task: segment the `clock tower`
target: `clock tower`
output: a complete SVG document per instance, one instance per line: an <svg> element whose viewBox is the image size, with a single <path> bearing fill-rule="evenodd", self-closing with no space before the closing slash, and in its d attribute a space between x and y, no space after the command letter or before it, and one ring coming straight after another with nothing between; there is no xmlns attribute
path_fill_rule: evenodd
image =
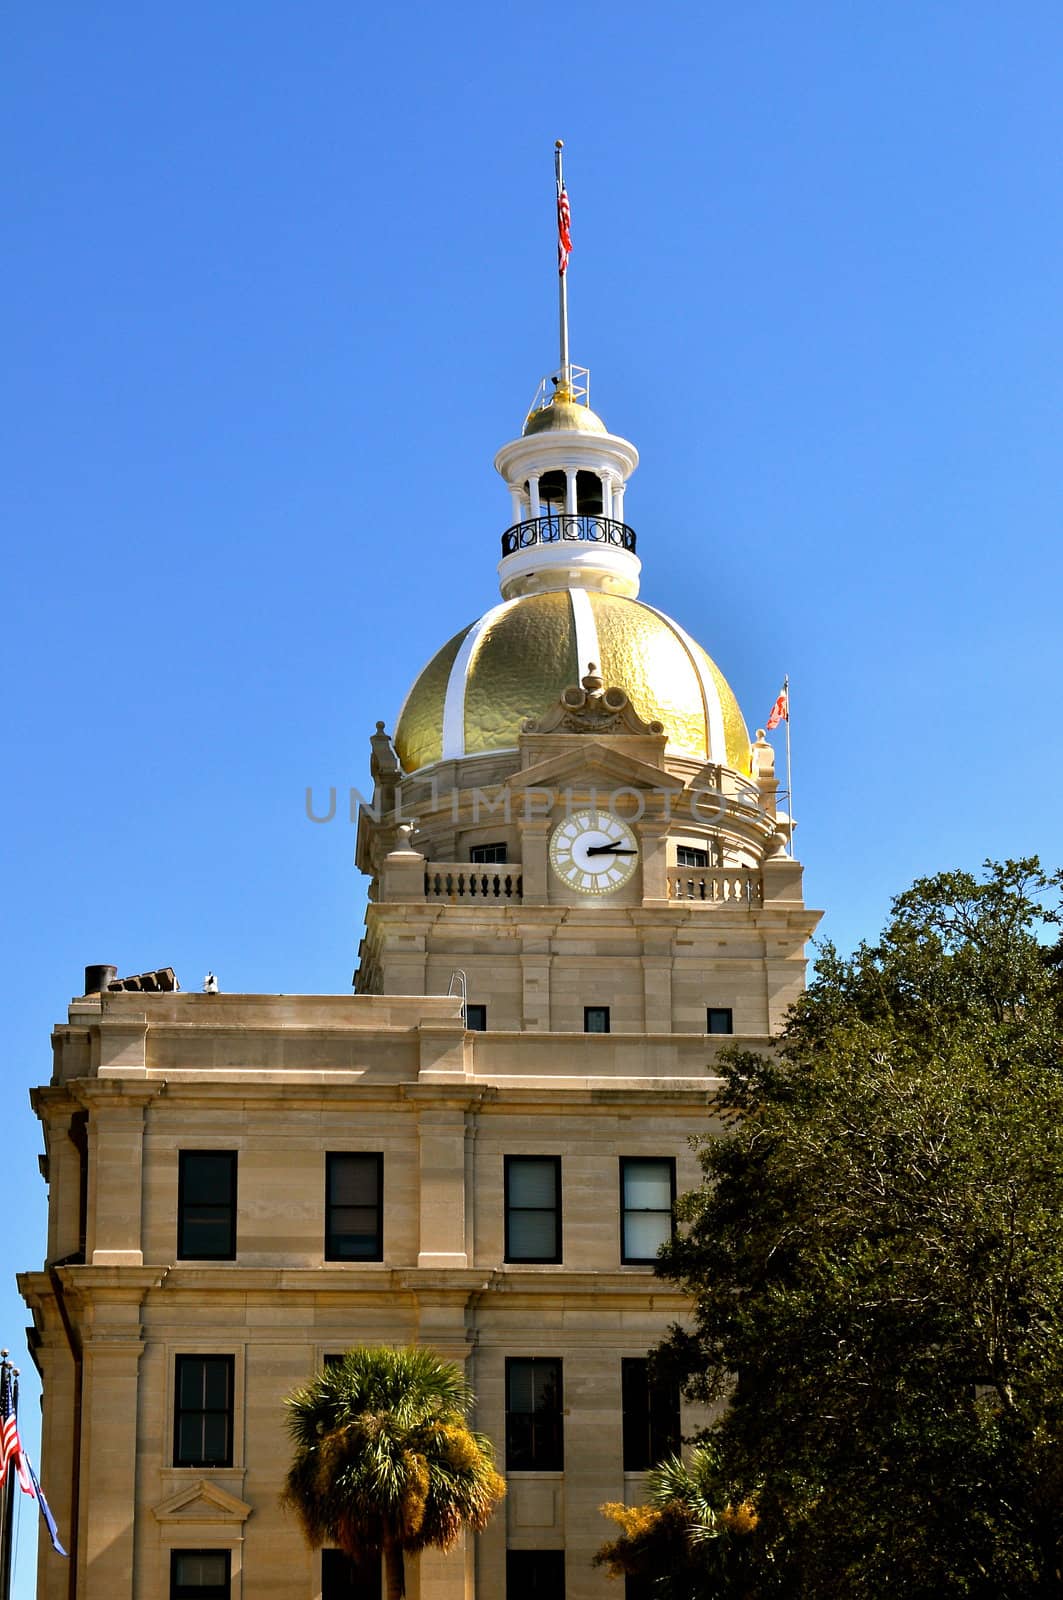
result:
<svg viewBox="0 0 1063 1600"><path fill-rule="evenodd" d="M610 1031L649 1037L705 1032L710 1012L734 1034L758 1039L775 1034L804 981L806 941L819 918L804 907L788 812L781 808L772 749L760 730L752 743L735 697L716 663L684 627L641 598L638 536L626 518L625 499L639 453L589 408L587 371L568 366L543 385L519 437L500 448L494 462L509 491L513 521L501 535L500 602L449 640L418 675L398 716L393 741L380 725L372 740L373 802L361 810L356 860L373 882L355 987L362 993L434 994L457 982L479 1030L508 1035L581 1032L587 1014L606 1019Z"/></svg>

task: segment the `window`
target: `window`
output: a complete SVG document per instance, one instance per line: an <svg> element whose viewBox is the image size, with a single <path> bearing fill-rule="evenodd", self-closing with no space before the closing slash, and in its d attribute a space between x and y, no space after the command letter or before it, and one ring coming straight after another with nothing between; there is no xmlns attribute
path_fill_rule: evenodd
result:
<svg viewBox="0 0 1063 1600"><path fill-rule="evenodd" d="M610 1008L606 1006L584 1006L584 1029L586 1033L608 1034L610 1030Z"/></svg>
<svg viewBox="0 0 1063 1600"><path fill-rule="evenodd" d="M637 1577L629 1574L625 1575L624 1600L653 1600L653 1591L651 1587L652 1580L644 1577Z"/></svg>
<svg viewBox="0 0 1063 1600"><path fill-rule="evenodd" d="M232 1466L234 1357L230 1355L177 1355L175 1365L174 1466Z"/></svg>
<svg viewBox="0 0 1063 1600"><path fill-rule="evenodd" d="M343 1552L335 1549L323 1549L322 1553L321 1576L321 1600L380 1600L382 1584L380 1556L356 1563Z"/></svg>
<svg viewBox="0 0 1063 1600"><path fill-rule="evenodd" d="M479 845L475 845L470 848L470 862L474 864L503 864L507 862L508 856L507 846L505 842L497 842Z"/></svg>
<svg viewBox="0 0 1063 1600"><path fill-rule="evenodd" d="M707 1012L707 1033L712 1034L733 1034L733 1008L717 1007L708 1007Z"/></svg>
<svg viewBox="0 0 1063 1600"><path fill-rule="evenodd" d="M226 1550L172 1550L171 1557L170 1600L230 1600L230 1552Z"/></svg>
<svg viewBox="0 0 1063 1600"><path fill-rule="evenodd" d="M485 1031L487 1027L487 1008L485 1004L478 1004L468 1003L465 1008L466 1014L466 1028L472 1031Z"/></svg>
<svg viewBox="0 0 1063 1600"><path fill-rule="evenodd" d="M651 1374L648 1360L644 1358L624 1358L621 1364L623 1436L623 1470L628 1471L644 1471L680 1449L680 1404L678 1384Z"/></svg>
<svg viewBox="0 0 1063 1600"><path fill-rule="evenodd" d="M506 1470L563 1470L562 1365L560 1358L506 1358Z"/></svg>
<svg viewBox="0 0 1063 1600"><path fill-rule="evenodd" d="M672 1234L672 1211L675 1195L675 1163L673 1158L620 1158L621 1206L621 1257L623 1264L654 1262L661 1245L670 1239Z"/></svg>
<svg viewBox="0 0 1063 1600"><path fill-rule="evenodd" d="M564 1550L508 1550L506 1554L506 1600L564 1600L565 1590Z"/></svg>
<svg viewBox="0 0 1063 1600"><path fill-rule="evenodd" d="M685 846L677 846L677 866L699 869L703 869L709 867L709 858L708 851L704 849Z"/></svg>
<svg viewBox="0 0 1063 1600"><path fill-rule="evenodd" d="M506 1157L504 1161L505 1261L512 1262L556 1263L562 1259L561 1223L561 1158L557 1156Z"/></svg>
<svg viewBox="0 0 1063 1600"><path fill-rule="evenodd" d="M325 1256L327 1260L352 1261L382 1260L383 1155L379 1153L361 1153L331 1152L326 1154L326 1225Z"/></svg>
<svg viewBox="0 0 1063 1600"><path fill-rule="evenodd" d="M230 1260L236 1257L237 1155L235 1151L204 1151L184 1150L179 1152L178 1208L178 1233L177 1254L179 1259Z"/></svg>

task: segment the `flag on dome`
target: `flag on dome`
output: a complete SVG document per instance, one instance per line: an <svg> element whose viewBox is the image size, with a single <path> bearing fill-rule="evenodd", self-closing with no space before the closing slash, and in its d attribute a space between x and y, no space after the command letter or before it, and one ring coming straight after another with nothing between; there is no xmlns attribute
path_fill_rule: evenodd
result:
<svg viewBox="0 0 1063 1600"><path fill-rule="evenodd" d="M565 273L572 248L571 229L571 215L567 191L562 182L559 181L557 203L558 229L558 271L560 276Z"/></svg>
<svg viewBox="0 0 1063 1600"><path fill-rule="evenodd" d="M774 704L765 725L767 730L771 731L778 727L781 721L789 722L788 679L787 679Z"/></svg>

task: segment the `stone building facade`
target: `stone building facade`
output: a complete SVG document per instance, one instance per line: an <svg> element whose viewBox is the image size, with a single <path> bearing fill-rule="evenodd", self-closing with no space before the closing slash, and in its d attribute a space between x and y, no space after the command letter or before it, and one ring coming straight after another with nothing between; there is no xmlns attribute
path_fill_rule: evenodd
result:
<svg viewBox="0 0 1063 1600"><path fill-rule="evenodd" d="M372 797L361 806L356 857L370 894L353 995L298 996L179 992L170 973L122 981L98 968L54 1035L54 1077L32 1097L44 1131L50 1206L45 1268L22 1275L45 1392L43 1459L53 1508L72 1550L80 1600L323 1600L379 1593L379 1581L307 1548L277 1500L289 1456L282 1397L352 1343L422 1343L465 1365L477 1395L476 1425L494 1439L509 1495L487 1531L459 1551L410 1563L410 1594L423 1600L591 1600L617 1591L590 1559L608 1531L599 1504L639 1497L644 1466L675 1437L676 1402L649 1386L643 1358L684 1306L652 1270L675 1193L698 1182L689 1135L711 1130L715 1053L733 1039L766 1046L804 983L805 947L818 915L806 909L767 740L752 742L720 670L680 626L638 599L640 563L623 500L638 453L589 410L576 369L566 368L495 462L511 493L514 519L502 540L501 603L446 644L418 677L390 738L380 723L371 741ZM67 1567L43 1550L39 1594L46 1600L69 1595Z"/></svg>

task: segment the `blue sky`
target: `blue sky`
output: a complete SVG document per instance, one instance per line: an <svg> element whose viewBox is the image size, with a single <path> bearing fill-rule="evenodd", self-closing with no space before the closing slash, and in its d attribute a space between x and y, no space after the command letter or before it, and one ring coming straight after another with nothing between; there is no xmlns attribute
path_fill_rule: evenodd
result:
<svg viewBox="0 0 1063 1600"><path fill-rule="evenodd" d="M48 1035L92 961L133 972L169 963L190 988L212 967L226 990L331 991L350 985L363 903L349 825L306 822L304 788L367 784L368 736L436 647L496 599L494 567L510 504L490 460L519 427L538 378L556 364L551 143L565 138L575 248L570 273L573 359L591 366L595 407L643 453L625 513L638 532L646 598L672 614L718 659L754 727L791 674L796 797L808 896L842 946L877 931L891 897L919 873L1035 851L1056 864L1061 762L1056 716L1060 579L1063 230L1059 197L1063 13L1057 5L803 3L412 7L199 0L171 8L100 2L18 7L7 15L0 120L9 157L2 228L6 311L3 652L7 1157L0 1335L20 1354L25 1317L11 1275L42 1260L45 1204L27 1088L50 1074ZM27 1511L15 1595L32 1594ZM24 1431L36 1438L32 1381Z"/></svg>

